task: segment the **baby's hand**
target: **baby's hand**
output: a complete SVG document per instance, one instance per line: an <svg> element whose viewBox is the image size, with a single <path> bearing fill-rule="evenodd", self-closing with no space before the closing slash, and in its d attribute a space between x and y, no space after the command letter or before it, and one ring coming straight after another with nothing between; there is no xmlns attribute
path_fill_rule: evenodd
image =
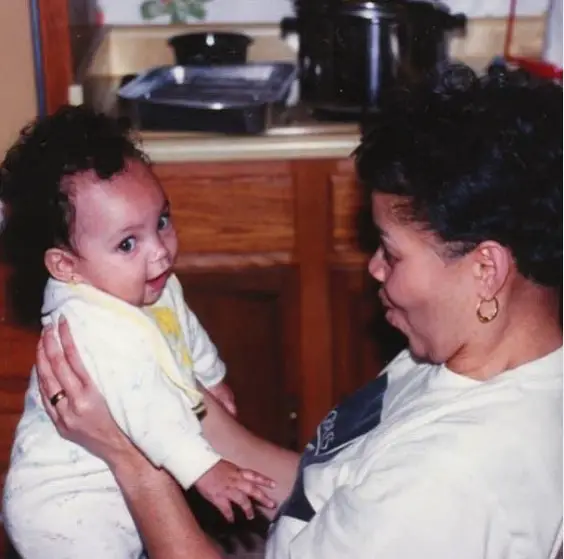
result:
<svg viewBox="0 0 564 559"><path fill-rule="evenodd" d="M232 416L236 416L237 412L234 395L231 389L223 381L218 384L208 389L208 390Z"/></svg>
<svg viewBox="0 0 564 559"><path fill-rule="evenodd" d="M234 516L231 503L235 503L240 506L248 520L254 517L253 505L249 497L268 508L274 508L275 504L258 485L271 489L276 485L272 480L252 470L241 469L232 463L221 459L216 465L199 478L195 485L200 494L210 502L221 512L228 522L234 522Z"/></svg>

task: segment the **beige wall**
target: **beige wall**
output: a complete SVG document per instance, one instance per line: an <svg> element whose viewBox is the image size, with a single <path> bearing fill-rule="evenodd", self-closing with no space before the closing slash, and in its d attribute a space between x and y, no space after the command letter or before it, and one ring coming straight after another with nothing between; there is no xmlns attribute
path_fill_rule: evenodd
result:
<svg viewBox="0 0 564 559"><path fill-rule="evenodd" d="M7 147L14 141L20 128L36 114L36 98L33 65L33 55L31 39L30 22L28 0L0 0L0 158L4 153Z"/></svg>

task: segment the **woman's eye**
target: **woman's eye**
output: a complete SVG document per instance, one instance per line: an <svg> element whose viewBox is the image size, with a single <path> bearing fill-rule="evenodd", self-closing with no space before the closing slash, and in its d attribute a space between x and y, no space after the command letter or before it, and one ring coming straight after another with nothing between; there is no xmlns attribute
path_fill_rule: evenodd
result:
<svg viewBox="0 0 564 559"><path fill-rule="evenodd" d="M170 215L168 214L164 214L159 217L158 226L158 230L162 230L166 228L169 225L170 221Z"/></svg>
<svg viewBox="0 0 564 559"><path fill-rule="evenodd" d="M133 237L129 237L125 239L118 245L118 250L124 253L129 253L133 251L135 249L136 245L136 239Z"/></svg>
<svg viewBox="0 0 564 559"><path fill-rule="evenodd" d="M387 263L391 265L394 264L398 260L395 256L391 254L387 248L383 245L382 246L382 247L384 258Z"/></svg>

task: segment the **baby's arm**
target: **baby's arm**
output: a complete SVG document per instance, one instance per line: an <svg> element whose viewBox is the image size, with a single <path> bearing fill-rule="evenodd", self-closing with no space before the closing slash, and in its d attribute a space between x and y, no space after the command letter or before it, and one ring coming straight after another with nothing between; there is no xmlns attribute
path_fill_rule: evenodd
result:
<svg viewBox="0 0 564 559"><path fill-rule="evenodd" d="M219 357L217 349L196 316L189 308L185 302L181 285L175 276L171 276L169 283L176 311L181 321L192 363L193 372L200 383L208 389L217 385L223 381L226 373L225 365Z"/></svg>
<svg viewBox="0 0 564 559"><path fill-rule="evenodd" d="M236 416L237 411L234 394L224 381L225 373L225 366L218 354L217 349L196 316L185 303L181 285L176 277L172 276L169 281L176 311L182 323L186 343L188 347L192 361L192 369L196 378L220 403L231 415Z"/></svg>

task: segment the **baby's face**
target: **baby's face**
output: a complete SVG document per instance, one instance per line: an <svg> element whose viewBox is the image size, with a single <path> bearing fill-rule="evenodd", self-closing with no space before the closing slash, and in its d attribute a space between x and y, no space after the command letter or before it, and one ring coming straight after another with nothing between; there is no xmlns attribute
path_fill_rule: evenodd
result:
<svg viewBox="0 0 564 559"><path fill-rule="evenodd" d="M114 296L137 306L149 305L157 301L165 286L177 253L177 237L170 219L168 202L161 186L147 167L138 161L130 161L124 172L106 181L92 180L92 174L86 174L76 179L73 200L75 211L72 238L77 255L74 265L75 280L87 283Z"/></svg>

